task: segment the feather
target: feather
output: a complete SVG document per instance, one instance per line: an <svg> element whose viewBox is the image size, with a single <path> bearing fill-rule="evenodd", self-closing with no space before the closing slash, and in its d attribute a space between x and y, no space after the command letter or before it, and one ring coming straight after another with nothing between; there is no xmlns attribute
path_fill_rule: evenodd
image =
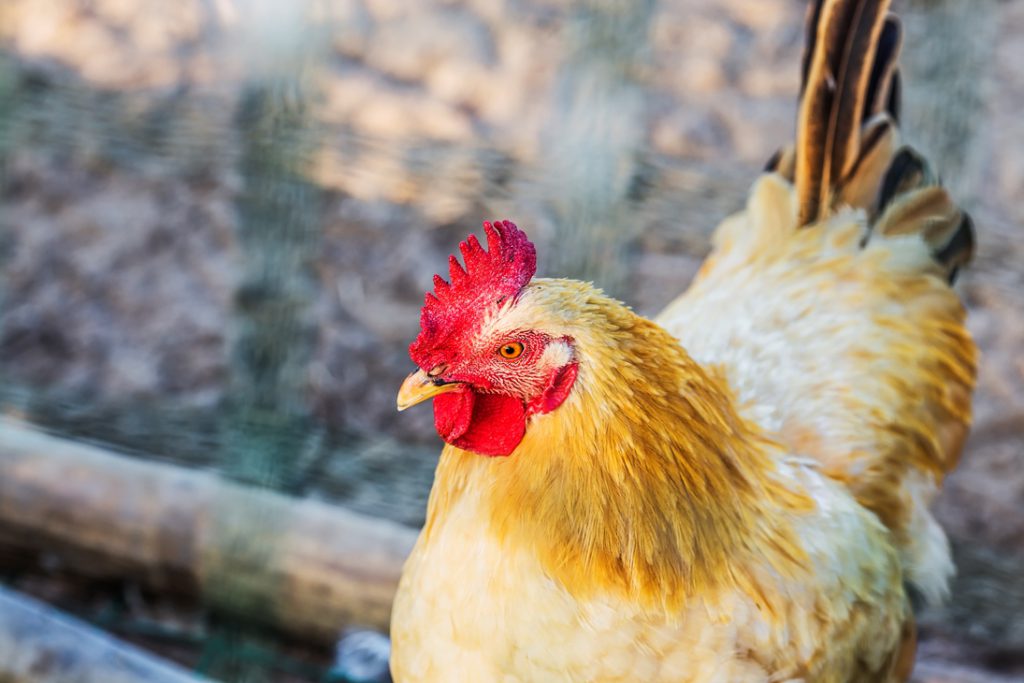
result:
<svg viewBox="0 0 1024 683"><path fill-rule="evenodd" d="M973 255L975 242L973 222L968 213L964 212L956 229L941 248L934 252L935 259L947 267L949 282L954 282L960 267L970 261Z"/></svg>
<svg viewBox="0 0 1024 683"><path fill-rule="evenodd" d="M873 232L885 237L919 233L951 283L960 267L969 260L974 250L973 225L969 216L955 205L924 158L910 147L899 147L899 129L901 80L897 63L902 43L902 28L898 18L887 14L890 0L817 0L810 5L807 22L807 48L803 57L801 95L795 152L787 158L786 151L779 151L768 167L787 178L787 161L795 166L793 174L798 200L798 225L809 225L827 217L837 205L866 210Z"/></svg>
<svg viewBox="0 0 1024 683"><path fill-rule="evenodd" d="M867 91L866 102L870 105L864 109L862 121L866 122L885 110L897 126L899 117L898 95L893 99L893 86L898 87L898 59L902 43L902 29L899 19L890 14L885 20L876 50L875 58Z"/></svg>
<svg viewBox="0 0 1024 683"><path fill-rule="evenodd" d="M872 76L876 74L875 87L891 81L892 69L885 64L894 64L898 50L898 23L885 21L889 0L823 0L812 5L808 17L808 49L804 55L802 93L797 129L795 176L800 208L799 221L802 226L822 218L830 207L837 182L847 175L860 156L862 123L872 115Z"/></svg>
<svg viewBox="0 0 1024 683"><path fill-rule="evenodd" d="M850 206L867 208L870 213L874 213L881 183L889 166L897 142L898 134L895 122L888 113L879 113L864 126L863 141L859 155L853 166L837 187L836 194L840 204Z"/></svg>
<svg viewBox="0 0 1024 683"><path fill-rule="evenodd" d="M878 202L880 210L887 206L899 195L929 184L934 184L935 180L927 161L911 148L904 146L893 158L885 174Z"/></svg>
<svg viewBox="0 0 1024 683"><path fill-rule="evenodd" d="M937 186L928 186L901 194L888 207L875 226L876 233L885 237L919 233L928 246L935 262L942 266L948 280L953 283L960 268L972 258L975 244L973 221L967 213L958 208L944 188Z"/></svg>

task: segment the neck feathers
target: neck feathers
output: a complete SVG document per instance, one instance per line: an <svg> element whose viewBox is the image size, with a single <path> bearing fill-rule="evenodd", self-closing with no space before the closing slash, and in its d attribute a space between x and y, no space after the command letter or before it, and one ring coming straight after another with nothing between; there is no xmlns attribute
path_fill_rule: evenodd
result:
<svg viewBox="0 0 1024 683"><path fill-rule="evenodd" d="M737 414L724 379L698 366L666 331L603 296L595 295L580 316L590 324L575 335L581 370L572 396L557 411L533 419L519 448L508 458L485 458L450 447L443 453L428 514L427 532L462 495L484 492L484 514L490 532L513 547L532 549L548 573L576 594L618 592L646 602L678 606L690 594L749 580L736 571L737 559L751 552L775 556L778 571L800 557L798 540L784 522L791 512L809 507L809 499L786 490L775 478L770 452L773 447Z"/></svg>

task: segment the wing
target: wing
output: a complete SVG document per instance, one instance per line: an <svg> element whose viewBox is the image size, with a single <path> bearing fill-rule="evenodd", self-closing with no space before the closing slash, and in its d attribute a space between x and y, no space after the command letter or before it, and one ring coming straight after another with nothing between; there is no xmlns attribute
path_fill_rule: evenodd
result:
<svg viewBox="0 0 1024 683"><path fill-rule="evenodd" d="M964 308L949 284L974 249L971 219L955 205L920 155L898 143L899 79L895 64L900 42L899 22L886 14L888 3L865 0L820 0L811 5L796 146L778 153L753 189L745 210L726 220L716 231L713 250L691 288L657 318L698 360L723 366L747 413L794 451L818 459L830 476L841 481L896 534L908 579L930 600L942 597L952 568L947 540L927 508L945 475L956 465L969 422L977 349L964 326Z"/></svg>

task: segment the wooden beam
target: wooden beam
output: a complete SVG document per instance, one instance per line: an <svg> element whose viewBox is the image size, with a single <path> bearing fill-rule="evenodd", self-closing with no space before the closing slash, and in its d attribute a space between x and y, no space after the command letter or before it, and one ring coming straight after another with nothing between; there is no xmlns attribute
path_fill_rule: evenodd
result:
<svg viewBox="0 0 1024 683"><path fill-rule="evenodd" d="M45 551L86 576L133 578L161 590L201 595L214 607L242 618L260 620L299 636L333 643L344 625L359 625L387 631L391 604L403 564L417 536L411 529L314 501L294 499L273 492L228 483L214 474L119 456L88 445L49 436L8 418L0 418L0 544L20 549Z"/></svg>

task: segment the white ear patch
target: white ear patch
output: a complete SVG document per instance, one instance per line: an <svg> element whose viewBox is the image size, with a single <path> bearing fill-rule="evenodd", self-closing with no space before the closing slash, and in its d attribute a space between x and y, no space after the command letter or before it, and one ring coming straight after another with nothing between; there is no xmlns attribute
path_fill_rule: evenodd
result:
<svg viewBox="0 0 1024 683"><path fill-rule="evenodd" d="M573 352L571 347L565 340L556 340L547 345L540 359L540 365L547 367L552 367L557 368L569 364L573 359Z"/></svg>

